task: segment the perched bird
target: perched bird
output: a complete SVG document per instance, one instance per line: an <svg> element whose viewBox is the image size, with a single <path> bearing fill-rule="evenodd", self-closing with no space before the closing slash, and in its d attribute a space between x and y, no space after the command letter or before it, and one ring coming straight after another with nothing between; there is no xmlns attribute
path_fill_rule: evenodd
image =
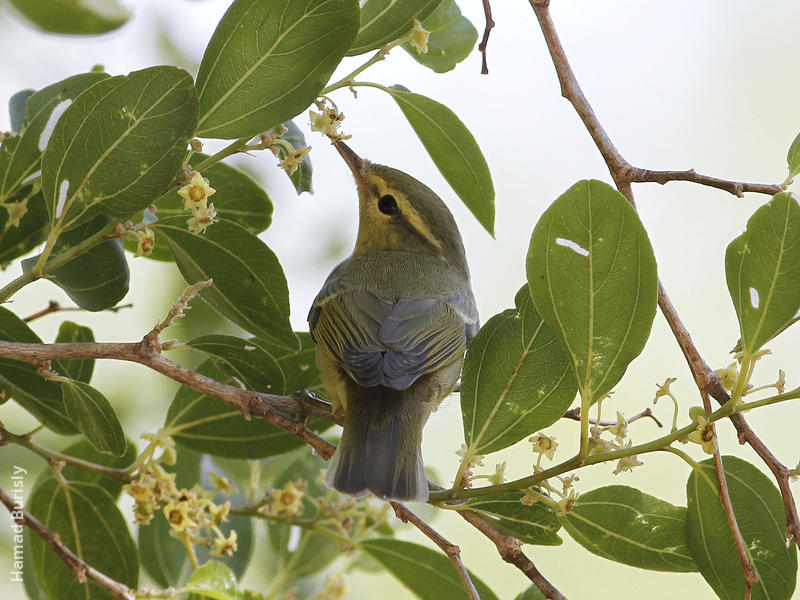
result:
<svg viewBox="0 0 800 600"><path fill-rule="evenodd" d="M325 483L341 492L358 497L369 492L382 499L426 501L429 495L421 453L422 430L433 409L454 389L461 372L466 347L478 330L478 318L462 241L453 216L439 197L425 185L401 171L361 159L346 145L338 141L335 145L355 177L359 198L359 229L353 254L332 271L313 303L308 319L316 348L316 358L326 390L331 394L335 413L344 409L344 427L340 444L330 462Z"/></svg>

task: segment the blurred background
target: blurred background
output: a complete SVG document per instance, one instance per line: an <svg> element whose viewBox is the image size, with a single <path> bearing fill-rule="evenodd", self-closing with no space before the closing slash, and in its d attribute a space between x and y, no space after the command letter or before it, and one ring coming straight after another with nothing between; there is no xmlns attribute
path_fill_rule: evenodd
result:
<svg viewBox="0 0 800 600"><path fill-rule="evenodd" d="M564 47L586 95L616 146L633 165L655 169L687 169L740 181L779 183L786 177L786 151L800 129L797 34L800 23L800 3L793 0L706 2L683 0L609 0L602 2L555 0L551 12ZM358 154L410 173L437 191L452 209L464 237L482 322L509 306L524 280L524 256L535 221L553 200L580 178L611 180L597 150L570 105L561 97L553 67L532 10L526 1L494 1L495 28L489 41L489 75L481 75L478 50L451 72L438 75L421 66L399 48L361 77L387 85L398 83L448 105L471 130L488 160L496 191L496 236L489 236L448 187L393 101L378 89L338 90L332 96L346 116L343 127ZM748 218L767 196L739 197L684 182L665 185L639 184L634 187L639 213L653 243L661 279L704 358L715 368L726 366L738 337L736 318L725 283L724 255L727 244L744 230ZM0 100L24 88L39 88L100 63L114 76L155 64L176 64L195 74L205 46L229 0L140 0L127 3L134 15L124 27L106 35L80 38L39 33L0 0ZM357 202L352 177L325 138L309 132L307 112L296 119L312 149L315 194L297 195L269 152L231 160L263 184L275 206L273 225L261 236L280 258L288 279L294 328L307 331L306 310L331 268L351 252L357 225ZM618 565L591 555L565 535L559 547L525 546L526 553L568 598L595 598L714 598L699 574L661 574ZM175 266L130 256L132 307L119 312L54 314L33 322L34 331L50 342L66 318L92 327L99 341L138 341L164 314L183 287ZM681 403L681 419L686 422L689 407L702 404L688 369L663 317L658 313L649 343L603 408L608 419L618 410L630 416L651 405L657 383L677 376L673 389ZM131 439L159 428L177 385L134 364L98 363L93 384L104 391L122 417ZM609 483L629 485L684 507L687 465L672 455L648 455L634 472L613 476L613 463L580 470L579 492ZM502 598L512 598L529 584L520 572L500 560L493 545L453 514L439 515L433 525L462 549L463 561ZM447 486L458 464L455 452L463 441L458 396L448 399L432 417L425 432L424 456ZM798 403L784 403L751 414L748 420L782 462L793 467L799 459L795 428L800 414ZM786 370L789 389L800 384L799 326L768 344L774 353L759 363L755 384L775 382L778 368ZM411 595L389 576L359 573L348 577L347 599L403 599ZM71 304L55 285L38 281L15 296L13 310L23 316L45 307L50 299ZM527 441L485 459L487 473L505 459L512 479L530 472L534 459ZM0 484L7 485L13 463L37 471L42 461L13 447L0 450ZM571 457L577 446L577 423L559 422L551 428L560 445L556 460ZM36 426L32 418L9 403L0 407L0 418L11 430L22 432ZM728 423L719 428L724 452L758 462L753 453L738 443ZM461 10L482 33L484 21L481 1L460 0ZM649 419L629 427L634 444L662 434ZM0 598L24 598L21 584L11 584L0 566ZM244 584L258 590L264 575L256 552ZM671 423L672 404L666 400L654 409L663 423ZM334 78L347 73L367 57L346 59ZM18 262L0 274L0 285L18 276ZM409 528L400 537L427 544L418 531ZM11 128L7 111L1 110L0 131ZM54 449L68 445L61 439L42 436Z"/></svg>

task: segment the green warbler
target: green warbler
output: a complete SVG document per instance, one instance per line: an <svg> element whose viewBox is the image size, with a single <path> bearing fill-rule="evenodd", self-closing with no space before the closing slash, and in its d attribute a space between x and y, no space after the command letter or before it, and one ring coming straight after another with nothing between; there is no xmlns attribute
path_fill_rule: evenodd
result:
<svg viewBox="0 0 800 600"><path fill-rule="evenodd" d="M425 185L399 170L362 160L345 143L335 144L355 177L359 198L359 229L353 254L333 269L313 303L308 318L324 387L331 394L335 413L344 410L344 427L340 444L329 464L326 483L338 491L358 497L369 492L382 499L426 501L429 496L421 452L422 430L433 409L454 389L461 372L466 347L478 330L478 318L462 241L453 216L439 197Z"/></svg>

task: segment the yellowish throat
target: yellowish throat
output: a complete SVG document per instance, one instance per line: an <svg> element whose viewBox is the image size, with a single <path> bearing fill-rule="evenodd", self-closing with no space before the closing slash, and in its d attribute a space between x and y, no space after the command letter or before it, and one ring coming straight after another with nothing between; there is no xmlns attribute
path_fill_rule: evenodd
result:
<svg viewBox="0 0 800 600"><path fill-rule="evenodd" d="M358 497L369 492L382 499L426 501L429 496L421 452L422 430L433 409L452 391L459 377L466 347L478 330L478 318L462 241L454 218L442 200L430 188L401 171L361 159L343 142L335 144L355 177L359 198L359 227L354 253L332 271L313 303L308 319L316 346L316 358L326 390L331 394L335 411L345 410L342 439L330 462L325 483L341 492Z"/></svg>

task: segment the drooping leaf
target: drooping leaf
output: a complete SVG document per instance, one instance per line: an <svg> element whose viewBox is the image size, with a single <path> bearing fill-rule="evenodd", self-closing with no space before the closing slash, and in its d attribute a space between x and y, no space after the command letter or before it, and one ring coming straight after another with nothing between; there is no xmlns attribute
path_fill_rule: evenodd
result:
<svg viewBox="0 0 800 600"><path fill-rule="evenodd" d="M25 115L19 135L11 140L6 140L0 147L0 205L40 168L41 156L50 139L56 123L67 108L79 94L99 81L109 78L107 74L99 72L92 72L75 75L41 89L28 97L25 103Z"/></svg>
<svg viewBox="0 0 800 600"><path fill-rule="evenodd" d="M204 235L195 235L188 231L184 218L172 217L152 224L156 234L167 241L176 263L184 278L190 284L203 280L212 279L213 285L200 291L200 296L224 316L250 333L264 337L288 349L297 349L298 341L289 323L289 304L287 283L278 259L268 247L254 235L239 225L222 219L208 228Z"/></svg>
<svg viewBox="0 0 800 600"><path fill-rule="evenodd" d="M260 458L283 453L302 444L297 438L262 419L246 420L240 411L188 387L181 387L176 394L167 414L165 427L181 427L174 437L176 442L190 449L215 455L233 458ZM229 385L237 385L234 379L222 371L209 359L197 368L197 372Z"/></svg>
<svg viewBox="0 0 800 600"><path fill-rule="evenodd" d="M470 345L464 363L461 391L461 402L465 441L474 453L487 454L504 448L556 422L564 413L574 399L577 389L570 358L557 334L542 319L536 311L526 284L517 294L515 299L516 309L510 309L491 318L481 329Z"/></svg>
<svg viewBox="0 0 800 600"><path fill-rule="evenodd" d="M100 311L114 306L128 293L129 279L129 272L122 241L118 238L112 238L99 243L58 268L48 269L47 278L63 289L72 300L82 308L92 311ZM109 215L99 214L90 220L61 235L49 260L53 260L58 255L103 229L114 221ZM33 268L39 259L39 255L22 261L23 271Z"/></svg>
<svg viewBox="0 0 800 600"><path fill-rule="evenodd" d="M235 0L219 23L207 47L199 68L197 86L200 99L200 118L197 131L198 136L229 139L256 135L292 118L312 103L324 86L355 38L359 22L358 5L352 0L309 0L305 2L290 0Z"/></svg>
<svg viewBox="0 0 800 600"><path fill-rule="evenodd" d="M216 192L209 198L209 202L213 203L219 218L234 222L256 235L269 227L272 219L273 205L266 191L243 172L220 162L202 171L202 176L209 180L211 186ZM155 203L157 220L172 217L182 217L184 225L192 214L183 207L184 200L178 194L176 189L159 198ZM160 243L156 237L154 249L148 258L164 261L173 261L172 256L167 243ZM126 250L133 252L137 249L137 242L128 236L125 241ZM191 163L198 164L209 156L198 153L193 155ZM133 219L135 223L141 223L144 217L140 214Z"/></svg>
<svg viewBox="0 0 800 600"><path fill-rule="evenodd" d="M578 182L557 199L544 213L533 231L526 263L527 276L534 304L545 321L561 336L571 355L579 387L592 403L597 401L619 381L631 361L641 352L649 335L657 304L657 279L655 258L647 235L634 209L621 194L603 182L593 180Z"/></svg>
<svg viewBox="0 0 800 600"><path fill-rule="evenodd" d="M731 242L726 251L725 265L728 288L739 320L742 348L748 354L754 353L787 326L800 309L800 207L791 194L783 192L776 195L767 203L759 208L748 221L746 231Z"/></svg>
<svg viewBox="0 0 800 600"><path fill-rule="evenodd" d="M95 363L94 359L63 359L54 362L55 367L58 372L74 380L89 384ZM61 322L55 343L90 343L95 341L93 333L89 327L79 325L70 321Z"/></svg>
<svg viewBox="0 0 800 600"><path fill-rule="evenodd" d="M397 85L385 89L397 103L437 167L453 189L482 225L490 234L494 234L494 190L490 172L482 153L472 134L454 113L447 107L429 98L409 91Z"/></svg>
<svg viewBox="0 0 800 600"><path fill-rule="evenodd" d="M438 73L446 72L451 70L472 52L478 37L478 32L469 20L463 16L458 6L454 0L442 0L433 12L422 21L423 28L430 32L427 44L427 52L423 54L418 53L415 47L410 43L403 44L403 48L419 63Z"/></svg>
<svg viewBox="0 0 800 600"><path fill-rule="evenodd" d="M121 220L130 218L160 196L176 176L185 156L189 140L195 130L198 102L192 79L185 71L173 67L156 66L101 81L81 94L66 110L56 125L42 160L42 186L52 221L62 220L65 229L73 227L99 213L104 213Z"/></svg>
<svg viewBox="0 0 800 600"><path fill-rule="evenodd" d="M26 17L39 28L48 32L67 34L102 34L118 28L125 24L131 15L130 11L117 0L94 0L90 2L83 0L37 0L33 2L26 0L11 0L12 4Z"/></svg>
<svg viewBox="0 0 800 600"><path fill-rule="evenodd" d="M613 485L595 489L580 495L572 510L559 519L571 537L591 552L605 558L628 565L656 571L691 572L698 570L686 545L685 527L686 508L676 506L627 486Z"/></svg>
<svg viewBox="0 0 800 600"><path fill-rule="evenodd" d="M0 207L0 264L5 264L27 253L45 240L49 231L49 218L43 194L33 186L25 186L9 196L4 206ZM9 207L22 202L27 210L16 226L9 222Z"/></svg>
<svg viewBox="0 0 800 600"><path fill-rule="evenodd" d="M63 398L66 411L72 421L98 451L118 456L124 455L127 443L119 420L113 408L103 394L94 388L80 381L70 380L62 383Z"/></svg>
<svg viewBox="0 0 800 600"><path fill-rule="evenodd" d="M236 600L240 597L237 591L237 582L235 574L228 566L217 560L210 560L197 568L191 575L183 588L188 593L217 600Z"/></svg>
<svg viewBox="0 0 800 600"><path fill-rule="evenodd" d="M76 433L77 429L67 414L60 385L44 379L29 362L0 358L0 388L6 396L12 398L43 424L57 433L68 435ZM41 339L16 315L4 307L0 307L0 340L27 343L42 343Z"/></svg>
<svg viewBox="0 0 800 600"><path fill-rule="evenodd" d="M780 493L771 480L752 464L733 456L723 456L723 463L732 505L749 558L759 577L752 589L752 600L787 600L791 598L796 585L797 565L797 551L793 543L787 545L785 537L786 523L784 508ZM714 483L713 488L693 471L686 484L688 507L686 526L686 539L693 558L705 580L721 600L739 600L744 597L745 584L741 566L727 519L718 497L713 458L699 464Z"/></svg>
<svg viewBox="0 0 800 600"><path fill-rule="evenodd" d="M352 56L374 50L411 32L414 17L422 22L437 6L442 0L366 0L361 9L360 26L357 37L346 54Z"/></svg>
<svg viewBox="0 0 800 600"><path fill-rule="evenodd" d="M379 538L362 541L358 547L380 563L407 588L419 598L424 599L432 598L465 599L469 597L453 565L444 554L414 543L392 539ZM482 600L497 600L497 596L478 578L472 573L468 571L473 582Z"/></svg>
<svg viewBox="0 0 800 600"><path fill-rule="evenodd" d="M15 133L19 133L23 124L25 116L25 105L28 98L36 91L33 89L24 89L12 95L9 100L9 112L11 128L11 131Z"/></svg>
<svg viewBox="0 0 800 600"><path fill-rule="evenodd" d="M111 497L103 488L90 483L76 482L62 487L55 479L47 479L33 490L28 505L28 510L48 528L56 532L63 543L87 563L111 578L136 590L138 582L138 564L135 547L124 518ZM38 536L31 536L29 548L31 561L37 580L49 600L105 600L110 596L90 581L79 582L65 562Z"/></svg>
<svg viewBox="0 0 800 600"><path fill-rule="evenodd" d="M529 506L524 504L520 501L524 494L512 492L495 497L479 498L470 499L464 507L481 514L500 530L518 539L523 543L541 545L561 545L562 539L556 534L561 527L555 512L542 504L536 503Z"/></svg>
<svg viewBox="0 0 800 600"><path fill-rule="evenodd" d="M304 192L313 193L312 182L312 174L313 170L311 161L309 156L305 156L302 162L295 172L288 176L289 177L298 195ZM296 150L306 146L305 136L299 128L293 121L289 120L282 124L289 130L282 138L291 143ZM278 146L279 154L279 158L283 159L287 158L288 154L287 150L282 146Z"/></svg>

